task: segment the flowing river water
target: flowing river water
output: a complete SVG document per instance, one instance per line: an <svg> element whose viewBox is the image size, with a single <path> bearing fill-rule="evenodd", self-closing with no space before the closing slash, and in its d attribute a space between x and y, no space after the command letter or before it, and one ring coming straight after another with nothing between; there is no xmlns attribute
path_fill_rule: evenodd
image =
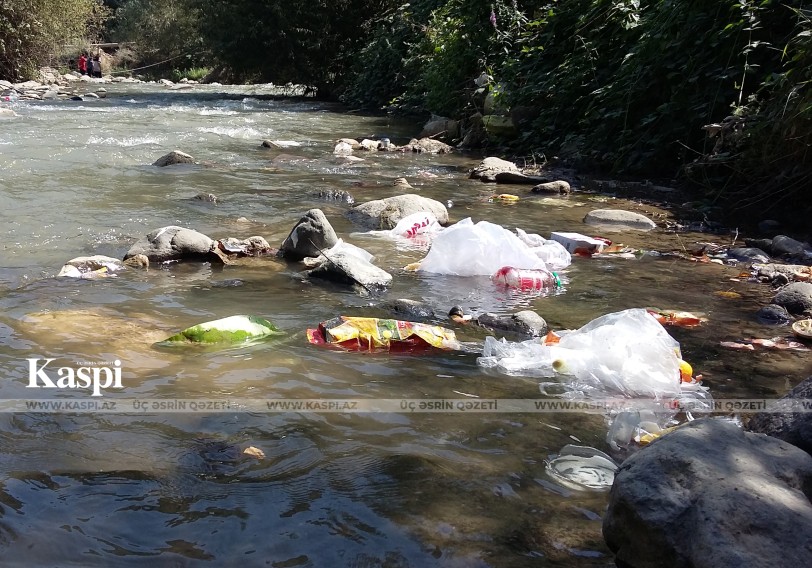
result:
<svg viewBox="0 0 812 568"><path fill-rule="evenodd" d="M264 399L539 398L538 380L484 372L470 352L412 355L347 353L308 345L304 330L339 314L392 317L378 305L395 297L422 300L442 314L457 303L472 312L535 309L556 329L576 328L602 314L633 307L656 306L704 313L710 320L700 328L670 330L715 397L775 396L810 373L806 353L724 351L719 341L787 334L758 324L752 313L772 295L765 285L730 281L741 269L669 258L574 259L566 292L551 298L505 293L485 278L427 276L401 270L425 252L398 248L391 241L360 234L344 215L350 205L317 197L319 190L346 190L359 202L399 194L391 181L405 176L419 194L447 203L452 222L471 217L546 236L554 230L594 233L581 222L588 210L616 206L655 215L668 212L603 195L524 198L515 205L488 200L495 190L524 194L526 187L493 187L466 178L478 156L375 153L351 165L332 156L333 141L340 137L386 137L401 145L418 132L419 124L341 112L338 108L306 100L272 100L268 87L203 87L173 92L156 85L110 85L104 100L11 103L18 117L0 121L0 400L80 396L72 392L56 395L28 389L28 358L54 358L54 366L121 360L123 390L105 393L104 400L123 398L227 400ZM362 566L612 566L600 529L607 502L606 492L578 491L558 485L545 473L545 461L570 442L606 449L606 419L588 414L228 412L96 413L0 412L0 549L5 566ZM370 251L395 280L388 292L370 295L305 279L299 266L264 258L218 269L207 264L181 264L92 281L54 277L67 259L98 253L121 258L135 239L166 224L190 227L216 238L261 235L277 247L304 212L321 207L341 237ZM263 315L289 334L284 340L227 350L157 350L151 344L188 326L236 314ZM647 233L628 232L604 235L638 249L670 251L711 237L697 233L669 234L660 229ZM176 147L193 155L199 164L158 169L148 164ZM259 147L264 138L300 143L282 151ZM481 344L486 333L466 328L456 330L462 340ZM263 450L265 459L246 458L239 452L250 445ZM191 199L200 192L217 194L217 205Z"/></svg>

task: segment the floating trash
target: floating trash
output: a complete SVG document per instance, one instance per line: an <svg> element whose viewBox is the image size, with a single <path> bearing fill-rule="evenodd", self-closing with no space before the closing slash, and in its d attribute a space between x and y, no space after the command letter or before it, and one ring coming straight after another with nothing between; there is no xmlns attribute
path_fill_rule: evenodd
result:
<svg viewBox="0 0 812 568"><path fill-rule="evenodd" d="M555 480L566 487L578 490L607 490L612 486L617 466L608 455L594 448L567 444L561 451L558 457L547 462L546 471Z"/></svg>
<svg viewBox="0 0 812 568"><path fill-rule="evenodd" d="M213 344L223 343L236 344L258 339L272 335L284 335L281 331L270 322L257 316L236 315L218 320L202 323L188 328L160 343L165 345L172 344L194 343Z"/></svg>

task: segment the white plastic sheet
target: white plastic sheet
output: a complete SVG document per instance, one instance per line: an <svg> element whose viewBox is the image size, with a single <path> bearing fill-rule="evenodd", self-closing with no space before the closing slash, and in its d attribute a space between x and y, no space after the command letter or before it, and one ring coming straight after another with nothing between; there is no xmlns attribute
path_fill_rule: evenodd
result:
<svg viewBox="0 0 812 568"><path fill-rule="evenodd" d="M420 263L419 271L443 274L464 276L491 275L503 267L510 266L516 268L539 269L547 269L547 265L529 246L513 233L499 225L484 221L475 224L469 217L447 228L435 236L428 254Z"/></svg>

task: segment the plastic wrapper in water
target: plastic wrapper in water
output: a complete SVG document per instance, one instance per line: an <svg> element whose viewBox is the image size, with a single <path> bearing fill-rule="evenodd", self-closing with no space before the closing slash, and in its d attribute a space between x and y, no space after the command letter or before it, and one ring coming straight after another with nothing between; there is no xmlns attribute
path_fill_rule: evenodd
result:
<svg viewBox="0 0 812 568"><path fill-rule="evenodd" d="M608 490L612 486L617 467L613 460L606 454L594 448L574 445L566 445L561 451L558 457L546 462L546 472L559 483L573 489L580 490Z"/></svg>
<svg viewBox="0 0 812 568"><path fill-rule="evenodd" d="M308 340L314 344L328 344L354 351L374 351L379 350L408 352L432 349L456 350L461 348L453 331L442 327L415 322L397 320L360 317L341 316L321 323L317 329L307 329Z"/></svg>
<svg viewBox="0 0 812 568"><path fill-rule="evenodd" d="M695 404L695 410L700 410L703 404L708 405L710 398L707 389L695 383L685 383L680 380L681 353L678 344L646 309L630 309L597 318L576 331L562 333L557 344L543 345L536 340L514 343L487 338L482 356L478 361L480 365L514 375L549 377L559 375L573 378L571 387L595 392L620 393L629 397L647 397L655 399L677 400Z"/></svg>

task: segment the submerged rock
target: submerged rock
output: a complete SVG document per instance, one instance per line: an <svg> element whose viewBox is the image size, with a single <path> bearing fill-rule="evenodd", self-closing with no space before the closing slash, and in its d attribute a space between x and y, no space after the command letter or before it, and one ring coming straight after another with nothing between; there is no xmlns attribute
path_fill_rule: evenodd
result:
<svg viewBox="0 0 812 568"><path fill-rule="evenodd" d="M436 319L437 317L434 311L428 306L421 302L409 299L397 299L383 303L380 307L397 315L398 319L413 320L417 320Z"/></svg>
<svg viewBox="0 0 812 568"><path fill-rule="evenodd" d="M210 193L200 193L196 195L191 199L209 203L214 205L218 204L218 198L214 194Z"/></svg>
<svg viewBox="0 0 812 568"><path fill-rule="evenodd" d="M175 260L211 260L211 253L215 247L215 242L207 236L194 230L176 226L169 226L152 231L132 245L124 258L125 261L137 255L143 255L153 262L163 262Z"/></svg>
<svg viewBox="0 0 812 568"><path fill-rule="evenodd" d="M788 311L784 307L774 304L770 304L759 309L755 316L759 322L769 325L786 325L790 323L792 319Z"/></svg>
<svg viewBox="0 0 812 568"><path fill-rule="evenodd" d="M583 222L590 225L610 225L617 228L622 228L647 231L656 228L656 223L642 214L630 211L610 209L600 209L589 212L584 218Z"/></svg>
<svg viewBox="0 0 812 568"><path fill-rule="evenodd" d="M354 222L368 229L377 229L388 230L394 228L400 220L409 215L420 212L431 212L440 224L444 225L448 223L448 213L445 205L437 201L414 194L405 194L384 199L370 201L357 205L347 212L348 217Z"/></svg>
<svg viewBox="0 0 812 568"><path fill-rule="evenodd" d="M532 188L532 193L564 194L568 194L572 191L569 183L563 180L558 180L556 181L542 183Z"/></svg>
<svg viewBox="0 0 812 568"><path fill-rule="evenodd" d="M489 313L479 315L475 320L479 325L488 329L517 334L532 337L539 337L544 336L548 333L549 329L547 322L537 313L531 310L524 310L514 314L504 315L500 315Z"/></svg>
<svg viewBox="0 0 812 568"><path fill-rule="evenodd" d="M318 209L311 209L298 221L282 244L279 252L282 257L291 260L301 260L307 257L318 257L322 251L330 248L338 242L338 238L333 228L322 211Z"/></svg>
<svg viewBox="0 0 812 568"><path fill-rule="evenodd" d="M603 525L604 536L619 565L640 568L772 568L778 564L785 566L809 566L812 562L812 457L790 444L764 435L743 432L733 423L711 419L702 419L683 426L655 441L625 461L616 475Z"/></svg>
<svg viewBox="0 0 812 568"><path fill-rule="evenodd" d="M164 167L179 164L194 164L194 158L190 155L180 151L174 150L155 161L152 165L158 167Z"/></svg>

